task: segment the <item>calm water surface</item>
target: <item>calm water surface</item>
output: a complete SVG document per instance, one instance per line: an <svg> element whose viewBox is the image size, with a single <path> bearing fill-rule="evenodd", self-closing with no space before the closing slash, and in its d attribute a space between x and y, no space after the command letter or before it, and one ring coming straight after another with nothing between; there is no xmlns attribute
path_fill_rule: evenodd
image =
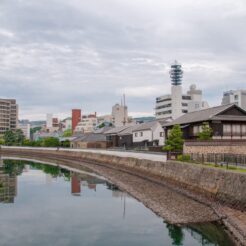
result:
<svg viewBox="0 0 246 246"><path fill-rule="evenodd" d="M181 245L188 246L209 245L228 246L232 244L220 227L212 224L204 224L181 228L166 223L138 201L108 182L103 178L97 176L93 173L84 172L80 170L70 170L54 166L26 161L4 160L0 166L0 245L12 246L45 245L59 246L66 245L99 246L158 246Z"/></svg>

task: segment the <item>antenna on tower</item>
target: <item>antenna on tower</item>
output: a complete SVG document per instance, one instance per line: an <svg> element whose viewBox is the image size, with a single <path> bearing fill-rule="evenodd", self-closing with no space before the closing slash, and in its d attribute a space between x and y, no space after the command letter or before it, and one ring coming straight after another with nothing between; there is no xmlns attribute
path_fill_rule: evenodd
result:
<svg viewBox="0 0 246 246"><path fill-rule="evenodd" d="M172 83L172 85L181 85L182 81L183 73L182 66L175 60L173 64L171 65L170 76Z"/></svg>

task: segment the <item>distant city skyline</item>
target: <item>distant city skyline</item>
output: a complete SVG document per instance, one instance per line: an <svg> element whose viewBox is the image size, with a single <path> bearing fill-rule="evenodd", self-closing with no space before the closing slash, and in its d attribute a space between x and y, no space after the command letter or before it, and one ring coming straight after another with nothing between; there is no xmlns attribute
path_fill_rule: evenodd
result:
<svg viewBox="0 0 246 246"><path fill-rule="evenodd" d="M184 72L183 86L185 91L194 83L203 90L204 100L208 101L210 106L220 105L224 91L241 89L245 89L246 35L243 31L246 21L246 2L242 0L210 0L206 1L198 0L169 1L165 0L154 0L150 2L141 0L108 0L104 1L52 0L37 1L3 0L0 4L1 8L0 23L0 72L1 98L15 98L20 108L20 119L45 120L47 113L52 113L60 118L65 118L71 115L71 108L81 108L85 114L96 111L100 115L110 113L112 105L121 101L121 95L125 93L130 117L154 115L155 99L159 95L169 93L170 87L169 68L171 63L176 59L182 64Z"/></svg>

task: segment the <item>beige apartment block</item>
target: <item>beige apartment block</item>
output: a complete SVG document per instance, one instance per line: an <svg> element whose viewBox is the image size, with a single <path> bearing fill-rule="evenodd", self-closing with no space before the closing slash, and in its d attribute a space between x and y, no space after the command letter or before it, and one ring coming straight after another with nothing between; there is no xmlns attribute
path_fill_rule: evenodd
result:
<svg viewBox="0 0 246 246"><path fill-rule="evenodd" d="M18 106L15 99L0 99L0 136L2 136L6 130L16 130L18 123Z"/></svg>

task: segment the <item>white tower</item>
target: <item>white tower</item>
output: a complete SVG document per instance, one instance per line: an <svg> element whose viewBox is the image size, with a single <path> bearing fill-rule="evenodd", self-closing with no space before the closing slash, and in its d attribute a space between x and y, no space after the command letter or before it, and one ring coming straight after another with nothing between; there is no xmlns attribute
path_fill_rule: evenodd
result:
<svg viewBox="0 0 246 246"><path fill-rule="evenodd" d="M175 119L179 117L183 114L182 109L182 87L181 83L182 83L183 72L181 68L181 66L176 60L171 66L170 75L172 83L171 93L172 111L172 118Z"/></svg>
<svg viewBox="0 0 246 246"><path fill-rule="evenodd" d="M172 109L172 118L175 119L179 117L183 114L182 111L182 86L180 85L172 85L171 92Z"/></svg>

